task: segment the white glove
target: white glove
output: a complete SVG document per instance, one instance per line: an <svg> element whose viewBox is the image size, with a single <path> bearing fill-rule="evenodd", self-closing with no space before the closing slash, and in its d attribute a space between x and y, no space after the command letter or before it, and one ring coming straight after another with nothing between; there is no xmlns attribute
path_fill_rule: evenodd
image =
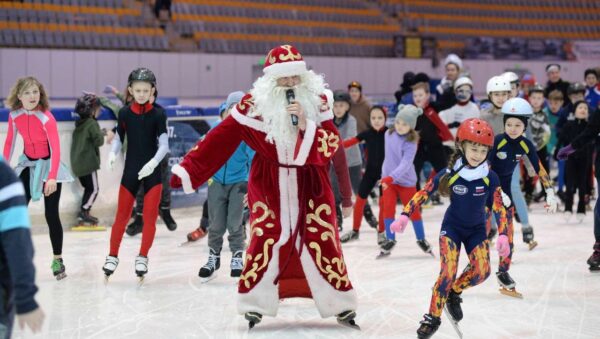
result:
<svg viewBox="0 0 600 339"><path fill-rule="evenodd" d="M501 191L502 201L505 208L509 208L510 207L512 202L511 201L510 197L503 191Z"/></svg>
<svg viewBox="0 0 600 339"><path fill-rule="evenodd" d="M548 213L555 213L557 209L558 205L558 201L555 195L554 189L553 188L550 188L546 189L546 202L545 207Z"/></svg>
<svg viewBox="0 0 600 339"><path fill-rule="evenodd" d="M138 180L140 180L143 178L148 176L153 173L154 169L158 166L158 162L153 158L151 160L146 163L138 173Z"/></svg>
<svg viewBox="0 0 600 339"><path fill-rule="evenodd" d="M117 155L115 153L111 152L110 151L108 158L108 167L111 171L115 168L114 167L116 161Z"/></svg>

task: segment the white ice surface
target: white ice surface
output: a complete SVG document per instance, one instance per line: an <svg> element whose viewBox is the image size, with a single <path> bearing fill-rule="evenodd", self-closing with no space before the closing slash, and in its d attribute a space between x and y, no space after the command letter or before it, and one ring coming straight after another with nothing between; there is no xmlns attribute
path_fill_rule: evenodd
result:
<svg viewBox="0 0 600 339"><path fill-rule="evenodd" d="M225 242L219 277L206 284L201 284L197 275L198 269L205 263L208 251L206 238L187 247L178 247L187 233L197 226L200 212L199 208L172 211L179 226L175 232L169 232L163 224L159 223L154 244L149 256L149 272L144 286L138 289L133 263L140 244L140 236L132 237L125 235L120 252L120 265L105 288L101 267L108 250L110 231L98 233L65 232L64 256L68 277L58 282L53 278L49 267L52 254L48 235L35 234L37 281L40 290L36 297L47 316L42 333L34 336L29 332L15 331L13 338L344 338L416 338L415 332L424 313L428 311L431 290L439 270L439 261L423 253L416 245L411 227L402 235L392 255L386 259L375 260L377 251L375 231L363 223L360 241L343 245L344 252L352 283L358 292L359 302L357 321L362 328L361 332L341 327L333 318L321 319L311 300L295 299L282 302L277 318L267 317L249 333L247 323L236 311L236 284L229 276L229 262L231 255ZM586 263L593 243L592 214L588 213L583 224L565 223L561 215L547 215L538 203L529 217L540 246L530 252L521 240L520 225L516 226L514 263L510 272L524 296L522 300L500 295L495 277L498 259L496 252L492 252L492 276L483 284L463 293L464 320L460 324L466 338L600 338L600 274L589 273ZM424 210L424 219L427 238L433 245L437 256L439 227L445 206ZM443 315L442 325L434 338L457 338L456 333ZM459 273L467 263L463 249ZM346 218L345 230L350 228L351 220ZM103 216L107 222L114 216Z"/></svg>

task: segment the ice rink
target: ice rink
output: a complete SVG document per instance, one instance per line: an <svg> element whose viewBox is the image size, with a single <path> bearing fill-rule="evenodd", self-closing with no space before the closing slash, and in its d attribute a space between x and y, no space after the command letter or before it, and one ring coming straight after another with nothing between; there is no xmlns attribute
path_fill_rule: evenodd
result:
<svg viewBox="0 0 600 339"><path fill-rule="evenodd" d="M398 238L399 242L389 258L377 260L376 232L363 222L360 240L343 246L350 277L359 297L357 322L362 328L361 332L339 326L333 318L321 319L311 300L298 299L282 301L277 318L266 318L249 333L247 323L236 311L236 283L229 275L229 262L231 255L225 243L219 277L202 285L197 275L199 269L206 261L208 253L206 238L189 246L178 247L189 231L196 227L201 213L199 208L172 211L179 226L175 232L169 232L163 224L159 223L154 244L149 256L149 273L143 286L139 289L132 264L140 246L140 235L133 237L125 235L120 254L120 266L106 287L101 269L108 250L110 232L85 233L65 232L64 256L68 277L58 283L52 276L50 268L51 249L48 234L34 235L38 287L37 299L46 314L43 333L35 336L28 332L15 331L13 338L344 338L415 338L418 323L429 308L430 290L438 274L439 261L419 251L411 228ZM500 295L494 273L485 283L463 293L463 309L465 316L461 324L465 338L600 338L600 274L591 274L585 262L593 250L592 214L588 213L583 223L565 223L561 214L547 216L541 204L533 205L530 217L539 246L530 252L522 241L520 225L516 226L515 238L516 248L511 274L524 296L522 300ZM424 219L427 238L433 245L437 256L439 225L446 206L424 209ZM441 327L434 338L458 338L448 320L443 315ZM498 259L495 249L492 253L492 272L496 271ZM467 262L463 249L459 273ZM113 216L103 216L103 221L110 224ZM345 230L350 229L351 219L345 219Z"/></svg>

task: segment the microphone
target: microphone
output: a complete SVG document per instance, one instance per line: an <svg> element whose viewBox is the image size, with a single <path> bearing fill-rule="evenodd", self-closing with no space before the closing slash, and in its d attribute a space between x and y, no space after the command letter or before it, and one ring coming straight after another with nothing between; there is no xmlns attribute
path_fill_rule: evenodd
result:
<svg viewBox="0 0 600 339"><path fill-rule="evenodd" d="M292 104L292 103L295 98L295 94L293 89L289 89L287 90L286 91L286 97L288 104ZM297 126L298 124L298 117L295 115L291 115L291 117L292 125Z"/></svg>

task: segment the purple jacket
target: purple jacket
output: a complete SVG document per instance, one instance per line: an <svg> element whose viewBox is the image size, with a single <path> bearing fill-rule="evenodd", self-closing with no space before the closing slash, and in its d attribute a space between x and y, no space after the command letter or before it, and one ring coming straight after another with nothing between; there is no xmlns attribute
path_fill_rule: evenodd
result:
<svg viewBox="0 0 600 339"><path fill-rule="evenodd" d="M382 169L382 179L389 176L393 178L393 183L405 187L415 187L416 185L417 179L413 162L417 151L417 143L407 141L406 136L402 136L392 130L392 133L386 132L385 135L385 157Z"/></svg>

